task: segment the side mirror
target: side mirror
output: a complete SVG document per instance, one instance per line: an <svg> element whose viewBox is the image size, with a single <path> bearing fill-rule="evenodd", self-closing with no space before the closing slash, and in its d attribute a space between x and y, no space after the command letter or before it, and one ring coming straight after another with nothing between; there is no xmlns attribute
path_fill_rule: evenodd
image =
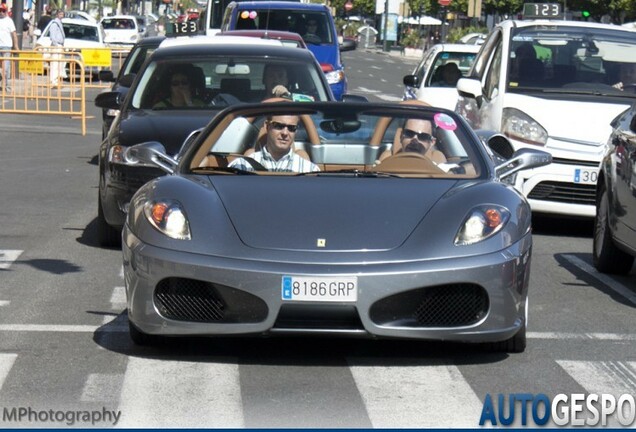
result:
<svg viewBox="0 0 636 432"><path fill-rule="evenodd" d="M460 78L456 86L459 96L465 97L472 98L476 99L477 105L480 109L482 104L483 98L482 90L480 81L476 79L466 78Z"/></svg>
<svg viewBox="0 0 636 432"><path fill-rule="evenodd" d="M552 155L549 153L544 151L527 148L521 148L513 154L512 158L497 166L496 169L497 176L502 179L511 175L519 171L544 166L552 163Z"/></svg>
<svg viewBox="0 0 636 432"><path fill-rule="evenodd" d="M419 79L417 75L405 75L403 78L403 84L406 86L418 88L420 87L420 84Z"/></svg>
<svg viewBox="0 0 636 432"><path fill-rule="evenodd" d="M99 94L95 98L95 105L100 108L106 109L110 109L119 110L121 107L122 98L120 92L107 92Z"/></svg>
<svg viewBox="0 0 636 432"><path fill-rule="evenodd" d="M126 160L132 163L136 162L148 166L154 166L158 167L169 174L173 174L178 164L176 160L167 155L165 148L161 143L155 141L151 141L135 145L127 149L124 155Z"/></svg>
<svg viewBox="0 0 636 432"><path fill-rule="evenodd" d="M110 70L100 70L98 74L99 80L103 82L114 82L115 80L113 72Z"/></svg>
<svg viewBox="0 0 636 432"><path fill-rule="evenodd" d="M351 102L364 103L368 103L369 101L367 97L359 95L348 94L344 94L342 97L342 102Z"/></svg>

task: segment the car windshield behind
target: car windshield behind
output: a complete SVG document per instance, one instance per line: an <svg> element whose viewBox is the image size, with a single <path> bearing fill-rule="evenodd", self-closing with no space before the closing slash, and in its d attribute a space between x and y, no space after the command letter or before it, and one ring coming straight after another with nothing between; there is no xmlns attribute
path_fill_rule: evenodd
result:
<svg viewBox="0 0 636 432"><path fill-rule="evenodd" d="M618 30L562 26L538 26L518 28L512 34L508 75L509 89L538 89L550 91L589 92L603 94L616 94L622 90L627 91L633 96L636 83L636 33Z"/></svg>
<svg viewBox="0 0 636 432"><path fill-rule="evenodd" d="M329 17L324 13L312 11L273 9L268 9L264 8L247 11L243 11L239 10L237 17L236 30L274 30L287 31L297 33L302 36L306 43L318 45L323 44L332 44L335 36L333 35Z"/></svg>
<svg viewBox="0 0 636 432"><path fill-rule="evenodd" d="M215 56L188 62L182 60L151 62L144 71L134 95L132 103L133 108L160 110L165 109L208 109L212 106L221 107L241 102L259 102L270 97L274 94L297 101L329 101L328 91L322 79L322 72L314 62L297 62L287 59L281 60L259 57L239 57ZM184 100L185 90L188 96Z"/></svg>
<svg viewBox="0 0 636 432"><path fill-rule="evenodd" d="M390 178L475 178L487 173L478 143L454 114L443 113L432 108L403 110L345 104L335 107L332 103L327 107L314 104L273 104L266 109L245 108L227 116L198 144L198 149L191 148L191 158L187 163L191 172L218 174L272 174ZM276 153L281 151L280 144L289 141L283 153L290 149L301 161L287 164L282 157L274 161ZM262 166L254 162L264 162Z"/></svg>
<svg viewBox="0 0 636 432"><path fill-rule="evenodd" d="M466 75L475 59L477 53L469 52L456 52L442 51L436 57L431 67L434 72L430 75L429 82L424 85L430 87L454 87L458 79Z"/></svg>
<svg viewBox="0 0 636 432"><path fill-rule="evenodd" d="M65 37L70 39L74 39L88 41L92 41L99 42L98 29L97 27L81 25L67 23L63 23L63 28L65 33Z"/></svg>
<svg viewBox="0 0 636 432"><path fill-rule="evenodd" d="M135 29L135 23L133 19L123 18L105 18L100 22L105 30L128 30Z"/></svg>

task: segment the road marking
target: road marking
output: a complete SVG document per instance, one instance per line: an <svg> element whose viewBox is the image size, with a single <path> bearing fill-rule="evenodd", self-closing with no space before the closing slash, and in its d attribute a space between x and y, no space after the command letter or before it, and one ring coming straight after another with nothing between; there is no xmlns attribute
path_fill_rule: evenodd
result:
<svg viewBox="0 0 636 432"><path fill-rule="evenodd" d="M3 385L5 380L9 373L17 357L17 354L5 353L0 353L0 390Z"/></svg>
<svg viewBox="0 0 636 432"><path fill-rule="evenodd" d="M357 87L356 90L357 91L369 93L379 93L380 91L378 90L368 89L364 87Z"/></svg>
<svg viewBox="0 0 636 432"><path fill-rule="evenodd" d="M562 254L563 257L572 264L591 275L611 289L635 305L636 305L636 293L635 293L609 276L598 272L595 268L579 258L575 256L567 254Z"/></svg>
<svg viewBox="0 0 636 432"><path fill-rule="evenodd" d="M475 425L480 417L483 405L456 366L426 366L418 365L377 367L379 366L359 366L360 359L348 359L352 373L374 428L393 428L464 427ZM436 395L444 393L445 398L423 398L422 395ZM456 407L463 407L459 411Z"/></svg>
<svg viewBox="0 0 636 432"><path fill-rule="evenodd" d="M119 286L114 288L110 300L111 306L111 310L121 311L127 307L126 295L124 286ZM103 325L110 323L113 319L113 317L109 315L104 315L102 322Z"/></svg>
<svg viewBox="0 0 636 432"><path fill-rule="evenodd" d="M636 394L636 362L602 361L589 362L587 361L575 361L557 360L557 362L564 370L590 393L608 393L618 397L624 393Z"/></svg>
<svg viewBox="0 0 636 432"><path fill-rule="evenodd" d="M72 332L83 333L92 333L97 331L105 333L111 333L128 332L127 322L125 319L118 323L112 325L113 319L109 317L111 325L103 329L101 325L70 325L56 324L52 325L42 324L0 324L0 331L21 332L53 332L68 333ZM614 342L636 341L636 334L602 333L571 333L549 332L528 332L527 337L531 339L564 340L576 339L581 340L592 340Z"/></svg>
<svg viewBox="0 0 636 432"><path fill-rule="evenodd" d="M377 95L375 96L383 100L390 101L402 101L402 98L388 95Z"/></svg>
<svg viewBox="0 0 636 432"><path fill-rule="evenodd" d="M125 374L119 409L123 413L118 427L171 428L206 427L204 428L244 428L238 366L236 359L229 359L215 363L203 357L200 362L176 361L130 357Z"/></svg>
<svg viewBox="0 0 636 432"><path fill-rule="evenodd" d="M117 401L121 392L124 376L123 374L99 374L95 373L89 375L83 389L81 397L81 402L110 402Z"/></svg>
<svg viewBox="0 0 636 432"><path fill-rule="evenodd" d="M18 260L17 259L23 251L21 250L0 250L0 269L8 269L14 261Z"/></svg>
<svg viewBox="0 0 636 432"><path fill-rule="evenodd" d="M3 306L8 306L10 303L10 301L6 300L0 300L0 307Z"/></svg>

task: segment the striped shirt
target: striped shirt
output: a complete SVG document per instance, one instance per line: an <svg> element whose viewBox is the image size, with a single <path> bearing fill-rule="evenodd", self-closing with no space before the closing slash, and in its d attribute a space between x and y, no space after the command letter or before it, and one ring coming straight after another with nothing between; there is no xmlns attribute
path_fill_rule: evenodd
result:
<svg viewBox="0 0 636 432"><path fill-rule="evenodd" d="M253 153L250 158L258 162L270 171L275 172L292 172L303 173L320 171L319 167L315 164L297 155L292 149L286 154L278 160L275 160L268 151L265 146L261 151ZM236 168L247 171L255 171L253 167L243 157L230 162L229 167Z"/></svg>

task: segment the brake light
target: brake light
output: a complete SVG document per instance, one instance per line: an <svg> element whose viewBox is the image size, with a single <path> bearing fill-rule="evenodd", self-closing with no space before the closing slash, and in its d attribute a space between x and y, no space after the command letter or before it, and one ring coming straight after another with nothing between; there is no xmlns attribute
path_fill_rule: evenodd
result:
<svg viewBox="0 0 636 432"><path fill-rule="evenodd" d="M323 72L325 73L333 71L334 69L333 65L324 63L321 63L320 65L322 69Z"/></svg>

